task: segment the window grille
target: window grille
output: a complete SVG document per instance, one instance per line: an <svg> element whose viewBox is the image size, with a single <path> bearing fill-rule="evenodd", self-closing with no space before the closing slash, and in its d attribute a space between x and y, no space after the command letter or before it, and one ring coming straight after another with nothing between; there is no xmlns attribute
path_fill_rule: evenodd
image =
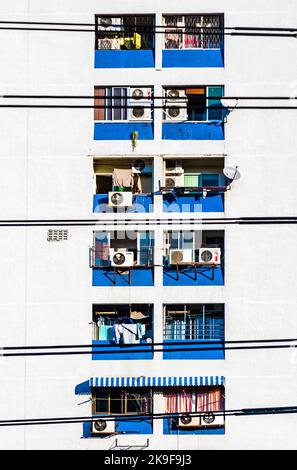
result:
<svg viewBox="0 0 297 470"><path fill-rule="evenodd" d="M165 30L165 49L213 49L220 48L222 44L222 15L191 15L186 16L164 16Z"/></svg>

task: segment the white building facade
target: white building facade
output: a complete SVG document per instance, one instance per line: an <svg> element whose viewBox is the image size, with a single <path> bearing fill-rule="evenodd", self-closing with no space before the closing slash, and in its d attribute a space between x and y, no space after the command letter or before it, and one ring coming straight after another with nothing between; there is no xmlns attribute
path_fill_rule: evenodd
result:
<svg viewBox="0 0 297 470"><path fill-rule="evenodd" d="M295 406L297 387L296 371L297 361L294 349L223 350L224 341L287 339L296 337L296 225L231 223L235 218L292 217L297 213L296 183L296 110L269 108L291 106L293 101L245 99L237 100L233 97L296 97L296 39L289 37L235 36L224 34L236 27L292 28L297 22L294 0L244 0L239 4L233 0L189 0L183 5L175 0L101 2L74 0L42 2L35 0L13 0L0 4L2 21L82 24L63 28L83 30L77 31L0 30L1 95L15 95L1 99L1 104L45 105L41 107L0 107L0 226L1 292L0 339L2 347L23 346L91 345L93 354L17 356L0 358L0 420L75 417L86 417L82 423L0 427L2 449L107 449L124 446L154 450L296 448L294 433L297 422L296 414L224 416L224 410ZM107 431L93 424L107 417ZM266 109L243 109L265 105ZM96 21L96 33L89 30ZM233 181L232 170L239 167Z"/></svg>

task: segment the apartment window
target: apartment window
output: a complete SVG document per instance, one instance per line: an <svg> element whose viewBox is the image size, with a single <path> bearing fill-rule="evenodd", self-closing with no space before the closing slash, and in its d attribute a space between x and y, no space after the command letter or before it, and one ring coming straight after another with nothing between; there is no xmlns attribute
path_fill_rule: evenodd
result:
<svg viewBox="0 0 297 470"><path fill-rule="evenodd" d="M220 265L223 259L224 237L223 232L219 231L166 231L164 234L164 266L192 265L196 263L208 265L206 264Z"/></svg>
<svg viewBox="0 0 297 470"><path fill-rule="evenodd" d="M123 191L129 191L135 194L147 194L152 192L152 160L135 159L135 160L122 158L117 160L117 162L115 157L110 159L98 159L94 160L95 190L95 194L106 194L109 192L122 190Z"/></svg>
<svg viewBox="0 0 297 470"><path fill-rule="evenodd" d="M207 122L212 121L221 121L224 115L221 100L222 95L223 97L223 86L216 86L199 86L177 87L172 88L166 87L164 89L165 98L163 103L164 109L163 119L168 122L181 121Z"/></svg>
<svg viewBox="0 0 297 470"><path fill-rule="evenodd" d="M166 49L219 49L222 45L223 33L223 15L185 15L183 16L164 16L165 36L164 44Z"/></svg>
<svg viewBox="0 0 297 470"><path fill-rule="evenodd" d="M137 304L127 305L101 305L93 305L93 340L98 341L109 341L116 344L127 344L152 343L153 336L152 315L152 309L150 305Z"/></svg>
<svg viewBox="0 0 297 470"><path fill-rule="evenodd" d="M96 35L95 48L98 50L102 49L111 50L135 50L153 49L154 45L154 15L134 15L112 16L105 15L103 16L96 15L95 19L96 31Z"/></svg>
<svg viewBox="0 0 297 470"><path fill-rule="evenodd" d="M153 96L153 92L152 87L95 87L94 94L94 102L95 106L94 113L94 117L95 121L151 121L153 114L152 104Z"/></svg>
<svg viewBox="0 0 297 470"><path fill-rule="evenodd" d="M126 232L114 232L113 234L105 232L94 232L94 247L92 250L92 267L111 266L121 268L125 268L141 266L153 266L154 244L153 232L149 231L137 232L128 231Z"/></svg>
<svg viewBox="0 0 297 470"><path fill-rule="evenodd" d="M215 412L224 411L224 387L220 386L214 387L188 387L165 390L164 395L166 399L166 413L184 413ZM223 425L223 417L217 420L219 421L219 425Z"/></svg>
<svg viewBox="0 0 297 470"><path fill-rule="evenodd" d="M202 304L192 305L181 304L177 305L170 305L164 306L164 338L171 340L224 340L224 306L221 304Z"/></svg>
<svg viewBox="0 0 297 470"><path fill-rule="evenodd" d="M119 388L101 389L94 389L92 394L93 412L95 414L108 414L123 415L130 414L134 415L141 414L152 414L153 400L152 389L146 388L138 388L129 388L123 389Z"/></svg>

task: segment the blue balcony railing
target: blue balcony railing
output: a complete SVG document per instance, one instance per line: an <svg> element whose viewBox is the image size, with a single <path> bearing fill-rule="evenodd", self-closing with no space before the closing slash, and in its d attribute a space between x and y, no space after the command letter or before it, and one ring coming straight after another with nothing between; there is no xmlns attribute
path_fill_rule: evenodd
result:
<svg viewBox="0 0 297 470"><path fill-rule="evenodd" d="M163 359L186 360L224 360L224 319L217 317L212 318L208 317L207 322L203 322L202 318L195 317L185 320L175 320L167 321L164 331L164 350Z"/></svg>

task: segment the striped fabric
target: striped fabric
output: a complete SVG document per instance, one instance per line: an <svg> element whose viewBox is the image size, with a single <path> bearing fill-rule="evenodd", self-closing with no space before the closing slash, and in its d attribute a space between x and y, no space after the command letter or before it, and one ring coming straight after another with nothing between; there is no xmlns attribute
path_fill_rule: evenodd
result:
<svg viewBox="0 0 297 470"><path fill-rule="evenodd" d="M213 386L224 385L225 381L223 376L177 377L143 377L93 377L89 379L89 386L92 387L167 387L190 386Z"/></svg>

